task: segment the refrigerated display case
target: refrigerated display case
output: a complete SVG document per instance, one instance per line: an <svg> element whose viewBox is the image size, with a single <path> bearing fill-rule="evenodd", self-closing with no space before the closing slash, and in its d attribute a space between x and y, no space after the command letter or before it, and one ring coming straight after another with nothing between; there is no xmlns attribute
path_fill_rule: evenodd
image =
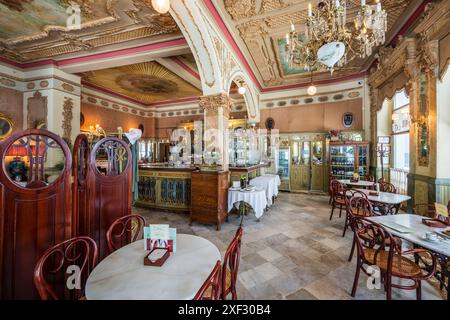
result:
<svg viewBox="0 0 450 320"><path fill-rule="evenodd" d="M361 178L369 174L369 167L370 163L369 154L369 142L338 142L330 141L330 154L329 159L330 175L338 179L349 179L353 177L354 173L358 173Z"/></svg>
<svg viewBox="0 0 450 320"><path fill-rule="evenodd" d="M279 155L278 160L278 175L280 176L281 184L279 189L281 190L288 191L290 190L290 148L285 146L283 146L279 148L278 155Z"/></svg>

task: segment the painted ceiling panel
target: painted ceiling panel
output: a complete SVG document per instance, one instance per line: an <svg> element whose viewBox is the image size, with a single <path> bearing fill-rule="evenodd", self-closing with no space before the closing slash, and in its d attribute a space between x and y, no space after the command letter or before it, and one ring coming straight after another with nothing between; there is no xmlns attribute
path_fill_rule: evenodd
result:
<svg viewBox="0 0 450 320"><path fill-rule="evenodd" d="M196 97L201 95L200 90L184 80L174 73L156 62L153 61L119 67L88 72L81 74L84 84L91 85L105 89L110 92L125 96L144 104L153 103L160 101L181 99L191 97Z"/></svg>

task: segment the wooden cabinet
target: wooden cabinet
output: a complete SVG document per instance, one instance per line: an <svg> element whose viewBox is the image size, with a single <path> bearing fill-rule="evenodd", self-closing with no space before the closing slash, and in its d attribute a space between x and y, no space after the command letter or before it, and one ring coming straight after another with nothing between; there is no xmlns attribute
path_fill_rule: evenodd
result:
<svg viewBox="0 0 450 320"><path fill-rule="evenodd" d="M330 175L339 179L348 179L352 178L354 173L356 172L362 177L369 175L370 155L369 142L355 142L349 141L345 142L339 141L340 142L330 141L330 154L329 159Z"/></svg>
<svg viewBox="0 0 450 320"><path fill-rule="evenodd" d="M214 224L217 226L217 230L220 230L220 226L225 220L228 214L227 208L228 192L230 177L230 172L206 172L197 171L192 172L191 189L191 204L190 223L195 221L208 224Z"/></svg>

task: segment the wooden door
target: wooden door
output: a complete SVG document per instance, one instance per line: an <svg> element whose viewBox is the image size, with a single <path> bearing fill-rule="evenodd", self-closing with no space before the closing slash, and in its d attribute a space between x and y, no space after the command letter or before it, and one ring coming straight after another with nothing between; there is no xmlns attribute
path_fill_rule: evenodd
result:
<svg viewBox="0 0 450 320"><path fill-rule="evenodd" d="M105 138L96 143L91 153L90 167L94 178L93 185L95 190L91 194L90 200L94 205L94 212L89 221L90 229L92 225L91 237L97 242L100 260L107 256L107 250L106 233L111 224L117 219L123 216L131 214L132 192L132 155L127 143L117 138Z"/></svg>
<svg viewBox="0 0 450 320"><path fill-rule="evenodd" d="M48 248L71 237L72 233L71 192L71 183L70 179L72 164L72 158L67 144L58 136L46 130L37 130L33 129L16 133L0 144L0 154L1 164L4 169L0 170L0 299L38 299L38 295L33 282L33 273L36 261L43 252ZM28 165L28 171L23 170L24 165Z"/></svg>

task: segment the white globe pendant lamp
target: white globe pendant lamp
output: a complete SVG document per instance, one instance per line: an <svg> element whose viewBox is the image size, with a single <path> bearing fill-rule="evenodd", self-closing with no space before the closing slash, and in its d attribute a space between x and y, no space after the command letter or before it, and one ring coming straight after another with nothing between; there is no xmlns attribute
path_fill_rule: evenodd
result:
<svg viewBox="0 0 450 320"><path fill-rule="evenodd" d="M169 12L170 8L170 0L152 0L151 2L153 7L158 13L163 14Z"/></svg>
<svg viewBox="0 0 450 320"><path fill-rule="evenodd" d="M238 92L240 95L244 95L246 92L246 88L245 86L241 86L238 88Z"/></svg>
<svg viewBox="0 0 450 320"><path fill-rule="evenodd" d="M317 88L313 83L313 74L311 71L311 80L310 85L307 90L308 95L313 96L317 93Z"/></svg>
<svg viewBox="0 0 450 320"><path fill-rule="evenodd" d="M307 91L308 95L313 96L317 93L317 87L312 84L308 87Z"/></svg>

